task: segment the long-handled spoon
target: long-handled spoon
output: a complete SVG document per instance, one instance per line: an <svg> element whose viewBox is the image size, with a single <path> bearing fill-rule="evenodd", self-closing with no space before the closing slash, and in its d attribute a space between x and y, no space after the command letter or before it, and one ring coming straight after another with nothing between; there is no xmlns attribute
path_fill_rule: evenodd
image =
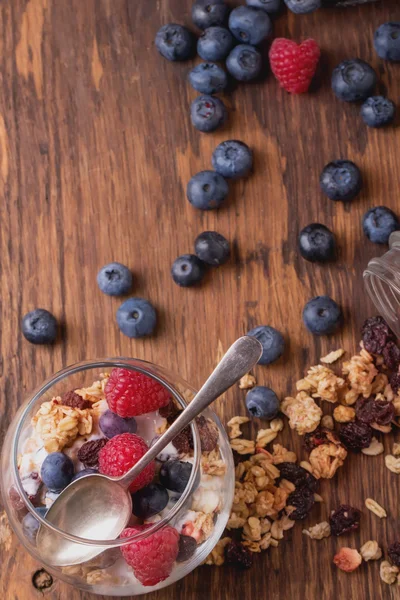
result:
<svg viewBox="0 0 400 600"><path fill-rule="evenodd" d="M68 534L91 540L116 540L126 526L132 514L132 502L128 487L144 468L197 416L209 405L235 383L257 363L262 353L262 345L253 337L243 336L233 344L191 402L169 428L134 466L124 476L114 477L98 474L89 475L78 479L68 486L59 496L46 514L46 520ZM56 533L49 528L42 525L39 530L36 541L39 554L43 560L54 566L65 566L78 564L88 561L103 551L106 547L78 543Z"/></svg>

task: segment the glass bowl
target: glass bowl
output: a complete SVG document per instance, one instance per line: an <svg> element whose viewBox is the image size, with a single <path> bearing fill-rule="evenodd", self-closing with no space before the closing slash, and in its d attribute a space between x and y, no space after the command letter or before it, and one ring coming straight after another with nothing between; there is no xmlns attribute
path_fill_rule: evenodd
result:
<svg viewBox="0 0 400 600"><path fill-rule="evenodd" d="M128 596L142 594L162 588L182 578L204 561L221 536L228 520L234 492L234 464L228 438L219 418L210 409L204 410L202 422L191 425L190 450L169 446L156 460L156 472L166 460L177 459L193 463L190 478L182 495L169 491L169 503L162 512L146 520L148 528L129 537L112 540L89 540L73 536L55 528L45 518L45 512L58 494L46 489L40 477L40 466L47 454L56 451L62 451L73 460L75 473L84 468L77 456L77 451L84 443L104 436L98 425L99 419L108 406L104 398L104 389L108 375L114 367L138 372L157 381L168 390L175 406L181 409L194 397L195 390L181 378L156 365L134 359L118 358L83 362L64 369L48 380L28 398L18 411L7 432L2 452L1 477L1 491L11 526L26 549L55 576L76 587L99 595ZM178 556L169 575L154 585L142 585L143 574L136 577L132 568L123 559L123 550L133 543L156 536L166 527L173 527L182 535L189 535L197 541L190 557ZM51 528L62 539L67 538L91 548L95 546L102 550L97 557L86 563L59 567L43 560L36 545L36 534L39 527ZM168 421L156 411L136 418L137 432L148 444L167 427ZM89 408L65 407L62 403L62 395L73 390L86 400ZM212 433L217 446L209 452L203 426ZM137 518L133 516L128 526L137 524Z"/></svg>

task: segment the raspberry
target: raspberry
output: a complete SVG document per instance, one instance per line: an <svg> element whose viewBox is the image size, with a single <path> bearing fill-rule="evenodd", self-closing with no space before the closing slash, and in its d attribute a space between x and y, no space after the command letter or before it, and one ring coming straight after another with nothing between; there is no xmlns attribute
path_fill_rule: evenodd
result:
<svg viewBox="0 0 400 600"><path fill-rule="evenodd" d="M120 476L126 473L130 468L136 464L139 460L147 451L148 447L144 440L136 434L125 433L116 436L109 440L106 444L100 451L98 457L100 473L111 476ZM155 466L154 461L147 466L129 486L129 490L133 493L147 485L153 480L155 472Z"/></svg>
<svg viewBox="0 0 400 600"><path fill-rule="evenodd" d="M276 38L272 44L269 53L270 62L272 71L282 87L288 92L296 94L307 92L316 70L320 55L320 50L316 42L312 39L308 39L299 45L291 40L283 38Z"/></svg>
<svg viewBox="0 0 400 600"><path fill-rule="evenodd" d="M148 537L121 547L122 554L125 560L132 568L135 576L144 586L152 586L168 578L171 573L173 566L178 554L179 542L179 534L173 527L167 526ZM152 525L141 525L131 528L127 528L122 532L121 537L125 538L144 530Z"/></svg>
<svg viewBox="0 0 400 600"><path fill-rule="evenodd" d="M121 417L133 417L154 411L167 405L170 400L170 394L161 384L149 377L139 372L121 368L114 368L111 372L110 377L105 388L105 394L110 409Z"/></svg>

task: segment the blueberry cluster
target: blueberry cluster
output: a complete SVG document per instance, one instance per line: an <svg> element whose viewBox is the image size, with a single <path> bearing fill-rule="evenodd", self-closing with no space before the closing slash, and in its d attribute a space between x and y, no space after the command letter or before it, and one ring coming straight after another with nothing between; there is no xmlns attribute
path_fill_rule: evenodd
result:
<svg viewBox="0 0 400 600"><path fill-rule="evenodd" d="M205 231L196 238L194 245L195 254L185 254L178 257L174 262L171 269L171 274L174 282L181 287L190 287L199 283L203 278L206 272L208 266L212 266L217 267L227 262L230 256L230 245L227 239L216 231Z"/></svg>

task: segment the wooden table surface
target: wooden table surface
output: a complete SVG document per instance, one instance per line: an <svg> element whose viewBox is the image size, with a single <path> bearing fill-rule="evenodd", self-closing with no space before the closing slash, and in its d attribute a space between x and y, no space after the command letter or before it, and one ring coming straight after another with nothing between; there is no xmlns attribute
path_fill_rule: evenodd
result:
<svg viewBox="0 0 400 600"><path fill-rule="evenodd" d="M224 129L207 136L191 127L188 107L195 94L185 80L192 63L172 64L159 57L152 42L159 25L172 21L190 25L190 0L3 0L0 4L0 156L1 398L1 438L23 397L51 373L77 360L108 355L129 355L153 361L178 372L197 386L202 382L228 344L255 325L267 323L281 329L289 342L284 358L274 366L256 368L258 383L272 386L281 397L291 392L306 367L330 350L342 347L355 352L363 319L375 312L363 289L362 272L369 259L384 252L363 237L360 218L369 207L382 204L399 211L399 129L367 130L358 115L359 106L338 102L328 85L332 68L344 58L359 57L373 64L380 77L379 90L398 102L400 95L400 66L379 61L372 47L373 30L384 21L400 19L400 8L395 0L349 9L320 11L309 16L281 15L275 22L275 33L299 40L313 36L322 47L321 69L311 94L293 97L280 90L270 73L259 83L240 85L225 96L230 118ZM256 557L252 571L238 574L227 568L202 567L177 584L150 597L155 600L175 599L348 598L360 600L398 598L399 591L379 581L379 563L366 563L354 574L341 573L332 564L332 557L341 545L359 546L369 539L377 539L383 546L399 537L398 516L399 478L384 467L383 459L352 455L334 480L323 482L324 506L315 509L306 524L318 523L340 501L362 507L367 495L376 499L388 510L388 519L381 521L364 509L361 530L344 538L315 542L303 536L299 524L277 548ZM246 141L255 151L254 176L233 184L225 208L207 213L194 210L185 199L185 186L193 173L210 167L211 150L220 142L231 137ZM114 259L130 266L135 274L134 294L151 299L160 314L156 336L145 340L129 340L118 331L114 315L120 301L100 294L95 277L100 266ZM179 254L190 252L196 235L209 229L219 231L231 241L234 249L231 264L210 273L198 289L180 289L171 281L170 265ZM4 526L0 554L2 600L28 600L42 596L32 588L31 575L39 567L14 539L5 540ZM319 172L328 161L339 158L352 158L362 169L365 181L363 192L349 208L329 200L319 191ZM301 308L312 295L328 294L343 305L347 326L335 337L316 339L306 332L301 321ZM340 260L328 267L310 264L300 259L295 240L301 227L316 220L335 230L340 247ZM51 310L65 325L65 337L52 348L30 346L21 335L21 315L38 306ZM234 388L216 408L224 420L245 412L243 391ZM47 599L95 600L57 581L47 594ZM300 439L286 428L279 439L301 452ZM386 451L394 439L387 435Z"/></svg>

